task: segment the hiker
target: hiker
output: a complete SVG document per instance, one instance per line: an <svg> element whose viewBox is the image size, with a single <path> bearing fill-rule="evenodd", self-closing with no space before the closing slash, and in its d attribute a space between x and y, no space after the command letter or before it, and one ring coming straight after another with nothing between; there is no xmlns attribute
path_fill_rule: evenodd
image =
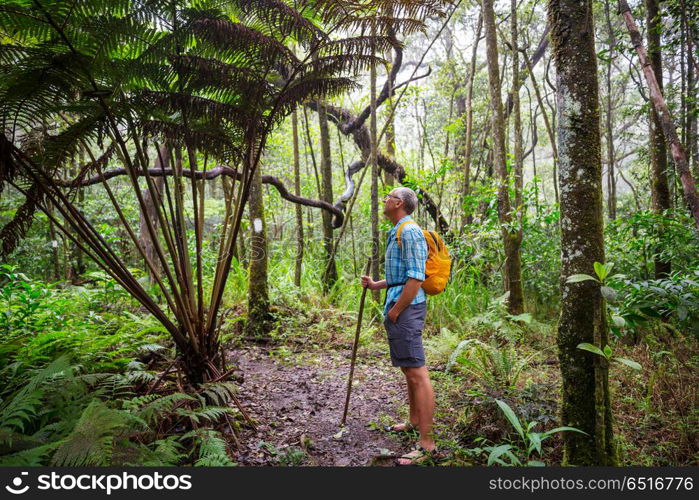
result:
<svg viewBox="0 0 699 500"><path fill-rule="evenodd" d="M433 452L435 448L432 432L434 405L434 394L426 366L422 338L422 331L426 314L426 295L421 286L425 278L425 262L428 256L428 246L422 231L416 223L401 224L407 221L412 221L411 213L415 210L418 201L416 193L411 189L404 187L394 188L383 200L385 216L395 224L389 232L385 256L386 280L376 281L365 275L361 277L362 286L374 290L387 288L384 310L384 323L387 333L392 365L400 367L406 377L410 410L409 423L403 423L392 426L390 430L401 432L417 428L420 434L417 450L405 456L409 463ZM400 247L396 235L400 226Z"/></svg>

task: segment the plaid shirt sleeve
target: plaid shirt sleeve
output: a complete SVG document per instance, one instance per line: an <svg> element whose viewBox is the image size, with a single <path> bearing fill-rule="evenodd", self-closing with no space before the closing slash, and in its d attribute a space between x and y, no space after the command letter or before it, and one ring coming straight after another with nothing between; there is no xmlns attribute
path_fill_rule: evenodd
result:
<svg viewBox="0 0 699 500"><path fill-rule="evenodd" d="M413 278L421 281L425 281L425 265L428 255L428 250L426 241L421 229L417 226L413 225L406 225L401 233L401 258L405 266L407 278Z"/></svg>

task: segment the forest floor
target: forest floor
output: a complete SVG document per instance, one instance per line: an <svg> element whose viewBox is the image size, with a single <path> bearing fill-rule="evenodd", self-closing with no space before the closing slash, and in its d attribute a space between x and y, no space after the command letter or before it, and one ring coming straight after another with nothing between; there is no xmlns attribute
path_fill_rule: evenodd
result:
<svg viewBox="0 0 699 500"><path fill-rule="evenodd" d="M240 435L245 445L234 458L240 465L297 465L342 466L393 465L392 455L399 455L410 450L410 441L382 430L385 423L399 421L396 413L406 395L402 374L385 362L381 353L376 353L368 359L362 359L355 369L351 403L345 428L340 427L346 395L350 358L350 353L332 352L293 352L287 349L249 346L228 351L229 358L237 364L245 375L240 391L241 399L248 402L246 409L257 422L257 430L247 429Z"/></svg>
<svg viewBox="0 0 699 500"><path fill-rule="evenodd" d="M281 308L275 312L274 326L265 339L251 339L242 335L242 323L236 323L225 344L229 366L239 367L239 399L256 424L256 430L244 424L240 430L239 445L232 458L241 465L393 466L397 457L409 451L418 439L417 433L401 434L385 431L387 425L406 421L408 410L405 381L400 370L391 366L382 325L368 316L361 333L350 408L345 429L340 427L346 394L355 323L354 314L327 307ZM435 391L435 434L438 446L447 456L438 465L483 465L488 461L484 447L506 443L523 452L510 424L495 403L496 398L507 402L525 422L536 421L539 433L558 425L560 378L552 328L524 330L516 348L517 360L536 352L536 358L526 364L516 390L483 393L483 380L458 370L445 372L446 359L455 345L452 333L437 330L431 325L424 333L428 367ZM685 465L697 463L696 407L697 395L693 362L697 355L683 339L663 338L664 352L644 342L628 346L618 342L615 352L644 365L640 373L615 363L610 374L617 434L621 448L622 465ZM545 443L543 455L534 457L551 465L561 464L563 442L557 434ZM658 365L659 354L674 352L678 358L669 365ZM474 331L466 335L484 335Z"/></svg>

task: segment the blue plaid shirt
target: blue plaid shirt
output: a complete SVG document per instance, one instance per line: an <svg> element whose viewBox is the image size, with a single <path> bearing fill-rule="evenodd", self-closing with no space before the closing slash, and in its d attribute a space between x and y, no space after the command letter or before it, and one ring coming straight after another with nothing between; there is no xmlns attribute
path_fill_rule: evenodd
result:
<svg viewBox="0 0 699 500"><path fill-rule="evenodd" d="M405 283L409 277L422 281L425 279L425 265L428 255L428 249L426 241L421 229L416 223L406 224L401 231L401 247L398 246L396 235L398 227L404 222L412 219L408 214L398 221L388 233L388 239L385 256L385 265L386 281L388 285L396 283ZM397 301L403 290L403 285L387 288L384 314L386 318L391 302ZM421 287L410 304L418 304L426 301L426 296L424 291Z"/></svg>

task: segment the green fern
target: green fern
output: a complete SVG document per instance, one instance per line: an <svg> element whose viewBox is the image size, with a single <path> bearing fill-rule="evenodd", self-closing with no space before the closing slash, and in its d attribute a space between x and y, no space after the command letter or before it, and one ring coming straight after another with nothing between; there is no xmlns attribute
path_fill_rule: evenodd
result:
<svg viewBox="0 0 699 500"><path fill-rule="evenodd" d="M27 424L33 421L41 408L43 395L46 389L43 384L56 377L72 378L72 371L67 358L61 357L43 369L37 372L26 384L22 389L10 396L0 406L0 430L5 432L6 437L11 435L4 430L24 432ZM0 432L0 437L4 434ZM9 442L11 446L11 437Z"/></svg>
<svg viewBox="0 0 699 500"><path fill-rule="evenodd" d="M236 465L229 456L227 450L227 443L220 437L220 433L216 431L208 429L198 429L182 435L182 439L192 438L194 444L193 447L197 452L197 458L194 465L198 467L231 466Z"/></svg>
<svg viewBox="0 0 699 500"><path fill-rule="evenodd" d="M202 387L201 393L206 399L216 405L222 406L230 403L233 399L236 389L236 385L232 382L218 382L214 383L208 383L202 384L201 389Z"/></svg>
<svg viewBox="0 0 699 500"><path fill-rule="evenodd" d="M189 418L197 424L208 423L214 423L222 419L226 414L234 414L238 413L234 409L227 407L205 406L205 407L193 409L179 408L175 411L178 415Z"/></svg>
<svg viewBox="0 0 699 500"><path fill-rule="evenodd" d="M137 451L137 461L132 461L124 465L157 467L168 466L175 466L180 465L187 458L187 453L184 452L185 446L180 442L181 436L177 435L173 435L153 442L148 445L139 444Z"/></svg>
<svg viewBox="0 0 699 500"><path fill-rule="evenodd" d="M109 465L114 445L116 434L127 428L131 420L127 412L111 409L99 400L93 400L85 409L72 432L62 441L51 460L51 465L64 466L98 466Z"/></svg>
<svg viewBox="0 0 699 500"><path fill-rule="evenodd" d="M195 397L182 393L177 392L165 396L153 394L133 398L124 402L124 409L132 413L150 424L156 421L174 408L178 403L186 401L198 401Z"/></svg>

